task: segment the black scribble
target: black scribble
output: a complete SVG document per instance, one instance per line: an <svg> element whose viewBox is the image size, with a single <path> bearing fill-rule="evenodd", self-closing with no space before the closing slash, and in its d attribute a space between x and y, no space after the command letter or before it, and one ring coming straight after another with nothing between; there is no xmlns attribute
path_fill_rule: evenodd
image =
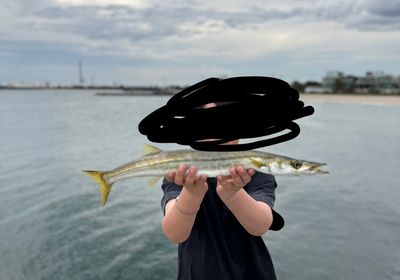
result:
<svg viewBox="0 0 400 280"><path fill-rule="evenodd" d="M174 143L191 146L193 149L207 151L238 151L254 149L290 140L298 136L300 132L300 127L293 120L312 115L314 111L313 106L304 106L303 102L299 100L299 92L292 88L285 81L271 77L249 76L247 77L234 77L225 79L209 78L185 89L171 97L167 104L156 110L143 119L139 125L139 131L148 137L149 141L163 143ZM285 130L290 130L288 133L250 143L246 143L234 145L220 145L231 140L257 138L279 133Z"/></svg>

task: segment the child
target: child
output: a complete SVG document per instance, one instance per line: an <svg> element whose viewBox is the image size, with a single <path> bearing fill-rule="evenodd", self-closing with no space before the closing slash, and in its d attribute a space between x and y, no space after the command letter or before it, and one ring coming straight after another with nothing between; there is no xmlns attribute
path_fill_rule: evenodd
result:
<svg viewBox="0 0 400 280"><path fill-rule="evenodd" d="M198 175L196 167L182 165L177 168L176 172L168 172L162 185L163 192L162 205L165 215L162 221L162 229L167 238L178 244L178 279L230 279L276 279L275 273L271 258L261 236L270 229L277 230L283 227L283 218L272 209L275 199L275 192L276 184L274 176L257 172L251 168L247 170L241 166L231 167L229 176L219 176L215 178L209 178L205 175Z"/></svg>

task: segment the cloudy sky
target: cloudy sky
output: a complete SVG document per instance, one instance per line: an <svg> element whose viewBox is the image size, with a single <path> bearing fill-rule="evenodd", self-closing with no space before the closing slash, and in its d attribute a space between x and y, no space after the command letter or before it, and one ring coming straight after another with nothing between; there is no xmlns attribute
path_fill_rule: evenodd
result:
<svg viewBox="0 0 400 280"><path fill-rule="evenodd" d="M149 85L190 84L211 76L261 75L278 77L290 82L294 80L319 80L327 71L340 70L349 74L361 75L368 71L381 71L400 76L400 0L355 0L351 1L317 0L285 0L273 1L251 0L130 0L0 0L0 85L11 81L32 82L48 81L53 84L78 84L78 61L82 60L84 77L88 83L107 84Z"/></svg>

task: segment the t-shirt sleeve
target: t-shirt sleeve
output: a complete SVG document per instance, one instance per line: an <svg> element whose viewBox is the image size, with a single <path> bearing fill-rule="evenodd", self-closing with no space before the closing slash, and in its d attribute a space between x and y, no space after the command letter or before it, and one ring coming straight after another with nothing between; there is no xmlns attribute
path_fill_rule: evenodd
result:
<svg viewBox="0 0 400 280"><path fill-rule="evenodd" d="M249 195L257 201L261 201L265 203L270 206L272 211L273 217L273 222L270 229L276 231L281 229L284 225L284 220L282 216L273 209L275 201L275 191L277 184L274 176L273 175L257 172L252 178L251 182L245 188Z"/></svg>
<svg viewBox="0 0 400 280"><path fill-rule="evenodd" d="M257 172L252 178L251 182L246 186L246 190L250 196L252 196L255 200L264 202L272 208L274 207L275 197L275 190L277 186L275 179L273 175L261 173Z"/></svg>
<svg viewBox="0 0 400 280"><path fill-rule="evenodd" d="M165 216L165 207L168 201L177 197L180 193L183 187L176 184L173 182L168 181L165 179L164 179L161 187L164 193L164 194L161 200L161 206L164 214Z"/></svg>

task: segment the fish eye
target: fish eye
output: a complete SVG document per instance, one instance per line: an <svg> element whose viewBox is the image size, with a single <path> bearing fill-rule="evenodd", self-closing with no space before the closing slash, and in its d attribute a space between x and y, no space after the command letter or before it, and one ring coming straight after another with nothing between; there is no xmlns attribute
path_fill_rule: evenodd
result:
<svg viewBox="0 0 400 280"><path fill-rule="evenodd" d="M291 162L292 166L296 169L298 169L302 166L302 162L298 160L295 160Z"/></svg>

